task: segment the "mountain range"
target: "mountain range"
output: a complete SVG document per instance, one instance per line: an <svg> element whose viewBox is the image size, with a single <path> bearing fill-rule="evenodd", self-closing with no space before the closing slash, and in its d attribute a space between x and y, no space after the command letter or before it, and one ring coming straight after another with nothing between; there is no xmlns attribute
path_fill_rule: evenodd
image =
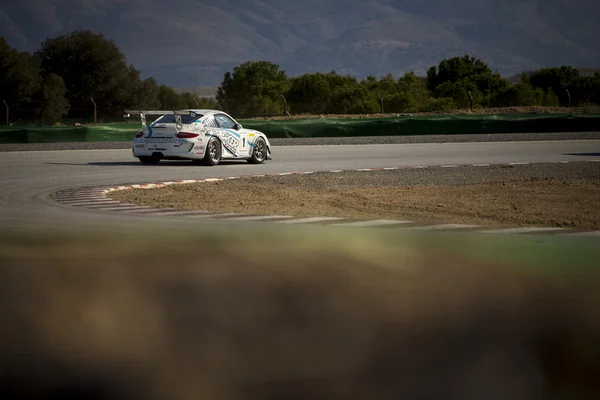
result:
<svg viewBox="0 0 600 400"><path fill-rule="evenodd" d="M13 48L33 52L47 39L79 29L89 29L115 41L130 62L142 71L143 76L153 76L158 82L177 87L211 86L219 85L225 72L247 60L267 60L277 63L290 76L319 71L354 75L360 78L370 75L381 76L391 73L396 77L411 71L423 76L429 67L448 57L467 54L480 58L494 70L505 76L549 66L569 65L583 67L600 67L600 1L596 0L179 0L170 2L154 0L3 0L0 12L0 33Z"/></svg>

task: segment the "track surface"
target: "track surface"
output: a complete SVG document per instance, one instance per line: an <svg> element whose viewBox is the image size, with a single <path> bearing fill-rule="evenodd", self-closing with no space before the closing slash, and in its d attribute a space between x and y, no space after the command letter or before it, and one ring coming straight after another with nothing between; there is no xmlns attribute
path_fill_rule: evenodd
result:
<svg viewBox="0 0 600 400"><path fill-rule="evenodd" d="M276 173L388 167L487 163L525 163L600 160L600 140L556 141L449 143L315 146L274 146L274 159L263 165L256 166L241 162L225 163L215 167L201 167L185 162L164 162L156 166L144 166L131 157L130 150L79 150L16 152L0 153L0 228L4 230L15 228L39 230L63 229L88 231L133 227L144 229L196 227L200 224L227 224L232 222L206 221L182 218L147 216L79 209L55 203L50 197L53 192L63 189L85 186L113 185L187 179L196 179Z"/></svg>

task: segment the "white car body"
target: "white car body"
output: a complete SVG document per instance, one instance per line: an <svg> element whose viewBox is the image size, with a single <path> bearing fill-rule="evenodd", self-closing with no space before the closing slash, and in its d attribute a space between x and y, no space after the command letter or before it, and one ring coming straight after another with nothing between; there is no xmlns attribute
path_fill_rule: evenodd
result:
<svg viewBox="0 0 600 400"><path fill-rule="evenodd" d="M271 158L271 146L265 134L259 131L244 128L228 114L220 110L198 109L188 109L177 111L161 111L125 110L126 117L138 113L142 122L142 127L135 136L132 142L132 150L133 156L139 159L142 163L155 164L162 160L191 160L209 165L216 165L222 160L245 160L251 163L261 163ZM146 125L146 115L162 115L149 125Z"/></svg>

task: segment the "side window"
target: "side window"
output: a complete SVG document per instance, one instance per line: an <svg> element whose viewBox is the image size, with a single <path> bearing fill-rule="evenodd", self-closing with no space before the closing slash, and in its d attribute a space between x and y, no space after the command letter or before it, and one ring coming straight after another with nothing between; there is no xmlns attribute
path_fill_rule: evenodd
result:
<svg viewBox="0 0 600 400"><path fill-rule="evenodd" d="M209 127L219 128L213 116L211 115L204 120L203 124Z"/></svg>
<svg viewBox="0 0 600 400"><path fill-rule="evenodd" d="M215 117L220 128L227 129L234 129L236 124L234 120L223 114L216 114Z"/></svg>

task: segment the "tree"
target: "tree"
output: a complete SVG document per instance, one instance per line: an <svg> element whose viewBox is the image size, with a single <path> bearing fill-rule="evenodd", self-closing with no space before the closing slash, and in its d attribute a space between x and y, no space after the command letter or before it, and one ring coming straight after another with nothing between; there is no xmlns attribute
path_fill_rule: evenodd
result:
<svg viewBox="0 0 600 400"><path fill-rule="evenodd" d="M55 74L51 74L44 78L35 97L37 105L38 115L42 120L42 124L45 119L55 121L68 114L70 106L66 98L65 99L66 90L64 82L62 78Z"/></svg>
<svg viewBox="0 0 600 400"><path fill-rule="evenodd" d="M409 72L399 79L397 84L399 93L392 101L394 110L390 109L390 111L396 111L396 107L398 112L417 112L428 100L431 96L427 88L427 84L425 79L419 78L413 72Z"/></svg>
<svg viewBox="0 0 600 400"><path fill-rule="evenodd" d="M139 109L158 109L162 107L159 98L159 86L154 78L148 78L144 80L133 80L134 85L129 102L129 106L126 108Z"/></svg>
<svg viewBox="0 0 600 400"><path fill-rule="evenodd" d="M432 66L427 73L427 86L429 90L434 91L439 86L447 82L453 83L478 75L491 75L492 73L489 67L482 61L474 57L467 55L460 57L454 57L449 59L445 59L440 62L438 67Z"/></svg>
<svg viewBox="0 0 600 400"><path fill-rule="evenodd" d="M240 116L250 116L270 114L279 114L283 112L283 103L280 96L288 91L289 81L285 72L279 70L279 65L266 61L248 61L234 68L233 73L226 72L223 80L217 91L217 100L223 109L233 115Z"/></svg>
<svg viewBox="0 0 600 400"><path fill-rule="evenodd" d="M160 108L168 110L178 110L186 108L186 106L183 98L177 94L177 92L172 88L165 85L159 85L158 99L160 103Z"/></svg>
<svg viewBox="0 0 600 400"><path fill-rule="evenodd" d="M199 104L198 101L192 93L188 91L185 92L180 94L180 100L184 108L199 108Z"/></svg>
<svg viewBox="0 0 600 400"><path fill-rule="evenodd" d="M5 100L11 107L19 107L28 106L31 102L33 96L38 89L41 79L35 59L29 54L24 52L20 52L10 47L2 37L0 37L0 101Z"/></svg>
<svg viewBox="0 0 600 400"><path fill-rule="evenodd" d="M40 61L42 75L46 77L53 73L63 77L67 92L66 96L77 114L88 116L91 108L91 97L99 106L99 113L119 114L131 102L131 94L134 90L137 82L132 82L133 68L128 66L124 55L112 40L107 39L101 34L96 34L87 30L78 30L62 36L45 40L36 54Z"/></svg>
<svg viewBox="0 0 600 400"><path fill-rule="evenodd" d="M329 107L332 95L331 89L329 83L327 74L319 73L309 73L290 79L290 86L288 91L285 96L290 109L296 114L307 113L321 114L326 112Z"/></svg>
<svg viewBox="0 0 600 400"><path fill-rule="evenodd" d="M569 101L569 97L567 93L567 89L571 92L576 88L577 82L580 78L579 71L569 66L563 66L559 68L545 68L538 71L522 75L522 82L531 84L535 88L539 88L545 91L549 89L554 93L559 100L560 105L568 105ZM571 93L571 103L574 104L579 103L581 99L573 96L573 93Z"/></svg>
<svg viewBox="0 0 600 400"><path fill-rule="evenodd" d="M529 106L536 106L543 105L545 93L542 89L536 89L528 83L519 83L517 84L508 86L496 92L490 101L490 104L495 107Z"/></svg>
<svg viewBox="0 0 600 400"><path fill-rule="evenodd" d="M447 81L437 87L435 91L435 96L438 98L445 98L452 99L454 104L460 108L469 108L471 104L471 99L469 93L473 96L473 106L479 105L483 97L475 84L467 78L455 82Z"/></svg>

